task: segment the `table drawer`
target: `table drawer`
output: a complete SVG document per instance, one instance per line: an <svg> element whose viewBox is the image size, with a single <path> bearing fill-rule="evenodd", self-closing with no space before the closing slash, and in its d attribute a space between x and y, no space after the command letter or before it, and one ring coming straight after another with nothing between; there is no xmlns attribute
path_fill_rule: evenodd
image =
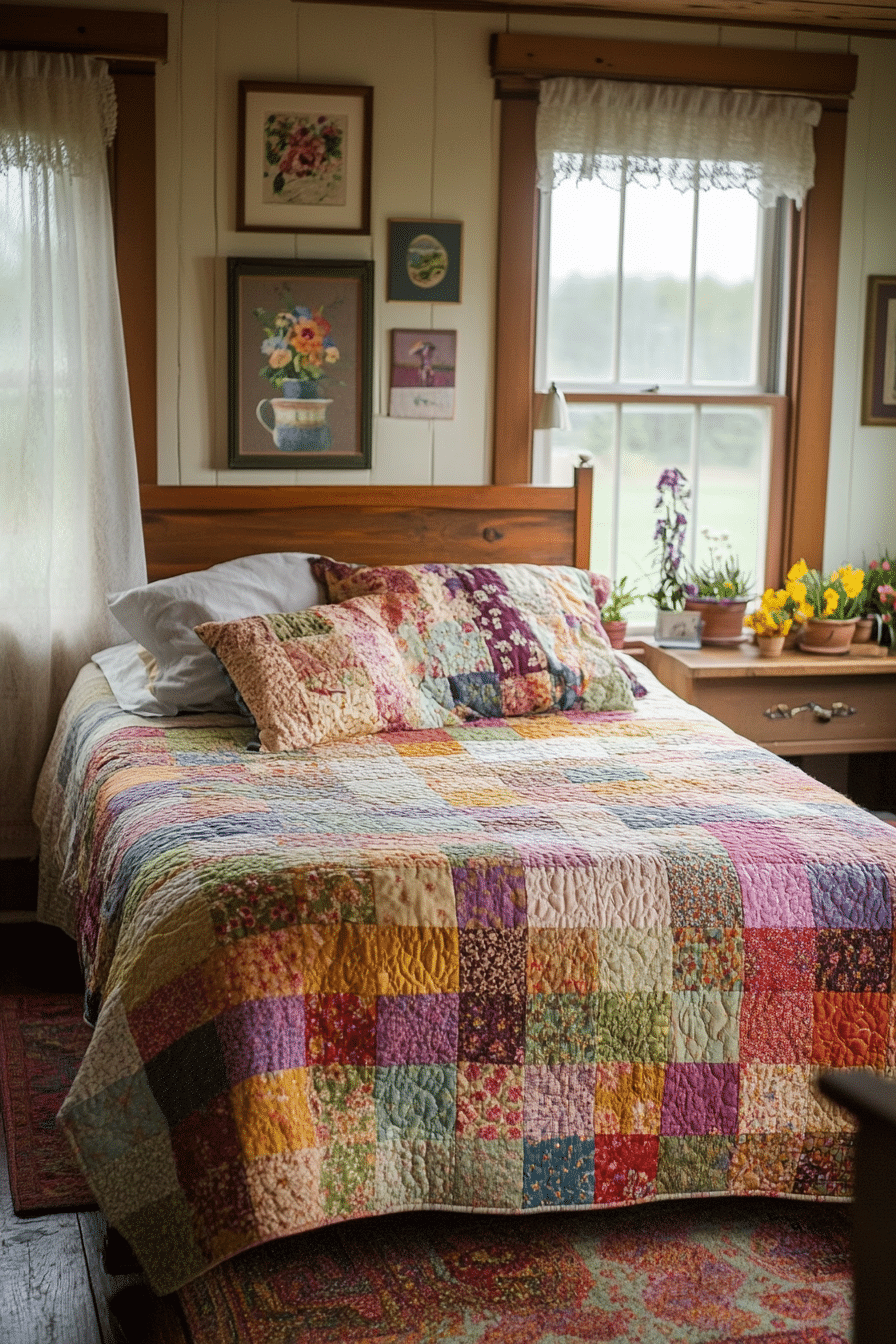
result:
<svg viewBox="0 0 896 1344"><path fill-rule="evenodd" d="M741 734L782 754L831 751L892 750L896 745L896 682L890 677L827 676L821 677L770 677L717 680L702 678L694 683L694 702ZM772 718L766 712L783 706L789 710L812 703L827 711L840 704L856 711L826 719L809 709Z"/></svg>

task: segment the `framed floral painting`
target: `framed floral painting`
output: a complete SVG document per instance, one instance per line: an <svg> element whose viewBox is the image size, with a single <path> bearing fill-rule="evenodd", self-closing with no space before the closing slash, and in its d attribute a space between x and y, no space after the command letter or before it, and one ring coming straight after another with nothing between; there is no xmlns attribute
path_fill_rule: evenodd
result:
<svg viewBox="0 0 896 1344"><path fill-rule="evenodd" d="M863 379L862 424L896 426L896 276L869 276L867 285L866 324Z"/></svg>
<svg viewBox="0 0 896 1344"><path fill-rule="evenodd" d="M236 228L240 231L365 234L370 233L370 179L373 91L371 87L239 82L238 166Z"/></svg>
<svg viewBox="0 0 896 1344"><path fill-rule="evenodd" d="M228 258L229 467L236 468L304 469L364 469L371 465L373 262L300 261Z"/></svg>

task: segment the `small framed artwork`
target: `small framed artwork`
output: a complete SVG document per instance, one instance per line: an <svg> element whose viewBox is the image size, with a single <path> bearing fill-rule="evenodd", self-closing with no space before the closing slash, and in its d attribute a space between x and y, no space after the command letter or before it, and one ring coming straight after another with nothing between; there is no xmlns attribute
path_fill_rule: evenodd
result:
<svg viewBox="0 0 896 1344"><path fill-rule="evenodd" d="M239 90L238 158L236 227L238 231L363 234L370 233L370 187L372 127L372 87L316 85L240 81Z"/></svg>
<svg viewBox="0 0 896 1344"><path fill-rule="evenodd" d="M296 261L228 258L229 467L238 468L303 469L366 469L371 463L373 262Z"/></svg>
<svg viewBox="0 0 896 1344"><path fill-rule="evenodd" d="M390 220L388 226L388 262L387 301L459 303L461 295L462 223L457 221L429 220Z"/></svg>
<svg viewBox="0 0 896 1344"><path fill-rule="evenodd" d="M699 611L679 611L657 610L654 637L656 644L661 647L691 649L701 647L703 621Z"/></svg>
<svg viewBox="0 0 896 1344"><path fill-rule="evenodd" d="M394 329L392 333L389 416L405 418L453 419L455 398L456 330L428 330Z"/></svg>
<svg viewBox="0 0 896 1344"><path fill-rule="evenodd" d="M868 280L863 378L862 423L868 425L883 425L896 426L896 277L871 276Z"/></svg>

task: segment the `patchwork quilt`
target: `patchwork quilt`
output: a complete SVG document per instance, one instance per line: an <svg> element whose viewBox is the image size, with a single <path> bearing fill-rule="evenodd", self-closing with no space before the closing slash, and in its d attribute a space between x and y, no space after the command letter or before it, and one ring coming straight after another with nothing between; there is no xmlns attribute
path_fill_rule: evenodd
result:
<svg viewBox="0 0 896 1344"><path fill-rule="evenodd" d="M253 729L229 717L142 721L119 710L98 667L82 670L65 709L39 785L36 817L43 830L41 917L77 936L87 975L92 1042L60 1116L102 1210L133 1246L156 1292L168 1293L248 1245L340 1220L420 1207L520 1213L722 1193L846 1199L851 1189L852 1123L812 1087L823 1066L874 1068L896 1076L894 953L895 830L658 687L625 713L571 711L385 734L262 757L245 750Z"/></svg>

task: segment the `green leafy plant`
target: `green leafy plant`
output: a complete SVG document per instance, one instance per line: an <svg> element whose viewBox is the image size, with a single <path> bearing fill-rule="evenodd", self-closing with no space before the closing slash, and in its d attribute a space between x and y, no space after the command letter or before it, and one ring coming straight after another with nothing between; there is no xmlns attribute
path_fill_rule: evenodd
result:
<svg viewBox="0 0 896 1344"><path fill-rule="evenodd" d="M730 550L727 533L714 531L704 527L701 533L709 542L709 560L702 565L690 571L685 587L686 593L690 598L713 599L723 601L742 601L750 597L752 585L752 578L749 573L741 568L740 563Z"/></svg>
<svg viewBox="0 0 896 1344"><path fill-rule="evenodd" d="M631 606L640 599L640 594L628 588L628 580L626 576L622 576L613 586L607 599L602 608L602 620L614 622L625 620L624 612Z"/></svg>

